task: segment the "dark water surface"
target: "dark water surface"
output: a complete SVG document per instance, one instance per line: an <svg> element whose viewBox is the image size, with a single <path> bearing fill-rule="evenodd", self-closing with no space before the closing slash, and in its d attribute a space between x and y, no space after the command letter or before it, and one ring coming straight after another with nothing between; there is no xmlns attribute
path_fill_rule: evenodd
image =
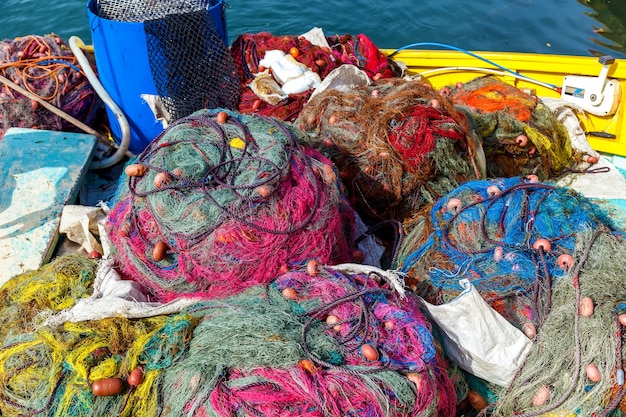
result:
<svg viewBox="0 0 626 417"><path fill-rule="evenodd" d="M411 0L400 0L384 2L368 0L313 2L302 0L230 0L225 4L230 43L241 33L267 31L275 34L294 35L302 33L315 26L322 28L328 34L366 34L381 48L395 48L418 42L438 42L469 50L514 51L582 55L589 55L596 51L622 58L626 58L626 0L433 0L429 1ZM73 35L79 36L88 44L91 40L86 11L86 0L0 0L0 39L10 39L24 35L56 33L66 39Z"/></svg>

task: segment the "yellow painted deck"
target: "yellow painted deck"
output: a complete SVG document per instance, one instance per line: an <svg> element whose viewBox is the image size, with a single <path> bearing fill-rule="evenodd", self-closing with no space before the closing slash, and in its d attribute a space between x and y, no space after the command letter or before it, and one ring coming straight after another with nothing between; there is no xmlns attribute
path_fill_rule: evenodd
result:
<svg viewBox="0 0 626 417"><path fill-rule="evenodd" d="M428 82L436 88L454 85L458 82L465 82L480 76L491 74L519 88L532 90L538 97L561 98L560 92L531 81L530 79L561 87L566 76L581 76L598 77L603 66L599 62L598 58L524 53L490 52L466 52L453 50L431 50L406 49L398 51L382 50L387 55L392 55L393 59L406 63L409 75L421 75L421 79ZM599 116L590 114L580 115L581 123L587 134L589 143L596 151L617 155L626 156L626 105L626 65L626 60L618 59L608 68L607 79L615 79L619 84L621 91L618 98L621 105L615 114L608 116ZM499 67L503 67L512 72L505 71ZM485 61L492 61L497 66Z"/></svg>

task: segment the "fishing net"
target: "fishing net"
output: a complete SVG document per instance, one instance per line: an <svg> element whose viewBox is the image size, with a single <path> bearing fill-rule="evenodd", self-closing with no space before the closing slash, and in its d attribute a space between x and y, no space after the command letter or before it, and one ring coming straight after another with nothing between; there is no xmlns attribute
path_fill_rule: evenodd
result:
<svg viewBox="0 0 626 417"><path fill-rule="evenodd" d="M25 334L19 339L0 348L0 410L3 415L60 416L158 416L161 405L158 400L158 380L163 370L184 355L197 320L190 316L181 314L134 320L122 318L112 318L92 322L68 323L57 329L42 327L31 333ZM104 382L118 381L123 389L104 396L95 396L91 389ZM143 371L143 380L138 386L130 386L123 382L137 366Z"/></svg>
<svg viewBox="0 0 626 417"><path fill-rule="evenodd" d="M342 415L401 416L454 416L456 393L448 368L430 332L430 327L413 298L402 293L400 279L379 269L353 264L333 266L300 266L280 276L279 280L266 286L255 286L223 299L202 301L177 314L136 319L117 317L74 323L69 322L57 327L41 326L2 341L0 349L0 411L1 415L60 416L227 416L237 415L318 416ZM27 307L28 287L15 286L8 308ZM82 275L81 264L95 265L94 260L62 257L64 264L74 266L73 280ZM117 382L118 389L103 396L95 395L98 385L104 382ZM67 277L57 274L46 281L53 287L61 286ZM365 344L376 350L378 357L365 357ZM136 383L131 375L139 368L143 377ZM43 313L56 307L43 304L36 309ZM340 318L339 322L329 321L330 316ZM295 299L287 289L297 292ZM43 268L35 274L45 275Z"/></svg>
<svg viewBox="0 0 626 417"><path fill-rule="evenodd" d="M95 9L97 15L106 19L128 22L142 22L150 20L158 20L170 15L177 14L191 13L203 10L216 4L216 0L161 0L157 2L150 0L96 0Z"/></svg>
<svg viewBox="0 0 626 417"><path fill-rule="evenodd" d="M170 115L170 120L175 120L189 115L195 111L206 108L223 108L236 109L239 101L239 85L236 75L236 69L227 47L218 34L211 16L203 11L191 13L170 15L161 19L147 21L144 25L152 75L161 100Z"/></svg>
<svg viewBox="0 0 626 417"><path fill-rule="evenodd" d="M626 294L623 283L626 272L626 247L622 236L615 236L600 228L580 232L573 253L576 263L564 278L555 283L553 294L553 308L538 334L535 343L517 377L507 389L499 392L500 397L492 415L497 416L521 415L526 416L544 415L599 416L622 416L626 410L626 403L623 399L626 391L623 381L623 327L617 317L617 313L623 313ZM591 315L584 315L582 305L584 297L591 297L594 307ZM590 368L599 370L600 379L595 378Z"/></svg>
<svg viewBox="0 0 626 417"><path fill-rule="evenodd" d="M515 177L482 181L470 181L451 192L432 207L430 214L404 241L398 257L398 267L407 274L407 284L431 303L440 304L451 300L459 295L462 290L458 280L466 276L487 302L510 322L519 328L529 321L539 328L550 311L550 289L553 282L567 274L567 261L574 251L578 233L585 228L595 228L613 224L609 217L597 206L571 189Z"/></svg>
<svg viewBox="0 0 626 417"><path fill-rule="evenodd" d="M351 89L348 93L329 89L314 96L302 111L294 124L307 133L306 143L325 153L337 166L354 206L364 219L371 223L391 219L401 220L409 225L422 207L435 201L464 182L479 177L476 143L469 135L464 114L456 111L450 103L429 85L421 82L391 79L377 82L369 86Z"/></svg>
<svg viewBox="0 0 626 417"><path fill-rule="evenodd" d="M67 255L54 259L37 270L24 273L16 276L7 281L0 289L0 314L6 322L12 324L0 327L0 341L10 337L15 337L33 330L33 321L36 315L45 309L55 312L72 307L77 299L89 296L92 292L91 288L96 272L97 263L84 257Z"/></svg>
<svg viewBox="0 0 626 417"><path fill-rule="evenodd" d="M617 234L611 220L602 209L571 189L521 178L508 178L485 181L471 181L459 187L434 205L429 216L405 238L398 257L399 270L406 273L407 286L431 303L439 305L452 300L461 293L460 278L468 279L493 309L532 339L536 333L540 338L531 350L524 369L528 367L529 360L538 362L530 367L537 382L559 387L560 395L571 395L567 384L574 383L571 375L573 339L571 328L576 299L571 297L573 289L567 289L569 300L564 300L563 288L570 288L577 262L590 277L585 280L594 282L598 289L584 294L593 297L596 303L604 303L607 310L615 309L616 301L600 294L613 294L617 301L624 297L623 290L614 289L609 278L593 278L596 270L585 261L580 249L588 240L589 230ZM528 377L520 376L512 382L519 385L514 394L478 378L467 381L472 389L483 390L480 394L491 402L499 397L510 407L500 415L517 415L519 406L532 415L532 402L517 402L523 390L525 399L532 398L540 385L530 384ZM603 356L604 366L615 366L614 355L605 353L615 348L615 342L608 341L614 333L615 320L602 313L595 317L598 321L586 328L590 339L597 334L595 347L590 341L587 354ZM569 404L582 404L587 402L579 392L569 400ZM623 270L618 257L612 270ZM607 392L609 384L596 389ZM578 389L584 390L585 383L583 378ZM606 258L608 250L598 248ZM564 322L563 309L569 312ZM604 403L592 402L596 408Z"/></svg>
<svg viewBox="0 0 626 417"><path fill-rule="evenodd" d="M125 22L143 22L151 74L162 105L167 112L166 120L170 122L189 115L195 111L206 108L217 108L221 107L235 109L239 101L239 84L234 63L228 49L222 1L211 0L155 1L99 0L95 6L96 15L103 18Z"/></svg>
<svg viewBox="0 0 626 417"><path fill-rule="evenodd" d="M481 138L487 161L487 173L489 177L511 177L521 175L535 174L542 180L555 177L563 173L575 163L582 161L582 156L573 150L569 135L565 127L539 98L529 94L494 77L487 76L477 78L465 84L460 83L453 88L445 88L441 91L448 95L454 104L467 113L471 121L472 127Z"/></svg>
<svg viewBox="0 0 626 417"><path fill-rule="evenodd" d="M312 416L345 415L396 416L437 416L454 415L456 393L447 372L447 365L437 352L428 324L415 303L408 297L404 298L390 288L390 283L376 270L351 271L343 265L331 268L318 266L313 277L309 268L297 268L281 276L266 290L254 288L244 294L220 301L210 301L195 306L197 313L204 311L206 315L195 331L188 357L166 371L164 378L165 403L169 404L165 416L243 415ZM377 357L364 357L364 344L378 352Z"/></svg>
<svg viewBox="0 0 626 417"><path fill-rule="evenodd" d="M22 88L85 124L92 123L100 106L100 100L80 68L68 45L59 37L53 34L44 36L32 35L0 42L0 75ZM76 131L75 126L56 114L41 106L39 102L24 95L4 83L0 82L0 140L9 127L37 128L46 130L65 131Z"/></svg>
<svg viewBox="0 0 626 417"><path fill-rule="evenodd" d="M113 257L123 273L142 284L157 300L168 300L184 294L208 297L221 297L273 279L280 270L314 259L321 263L338 263L352 260L355 237L355 215L347 202L331 163L317 151L299 146L292 130L276 119L216 110L207 110L179 120L160 135L137 157L133 165L146 171L142 175L121 178L118 198L109 214L107 230L114 249Z"/></svg>
<svg viewBox="0 0 626 417"><path fill-rule="evenodd" d="M287 121L294 121L314 90L307 90L287 97L276 102L264 99L255 93L251 87L251 82L262 72L259 63L268 51L277 50L290 55L290 49L295 48L296 60L318 75L322 81L331 71L344 64L354 65L363 70L371 78L388 78L396 74L396 68L365 34L324 37L329 46L319 46L312 43L304 37L292 36L278 36L265 32L254 34L242 34L231 44L231 54L236 64L241 90L241 99L238 110L243 113L255 113L271 116Z"/></svg>

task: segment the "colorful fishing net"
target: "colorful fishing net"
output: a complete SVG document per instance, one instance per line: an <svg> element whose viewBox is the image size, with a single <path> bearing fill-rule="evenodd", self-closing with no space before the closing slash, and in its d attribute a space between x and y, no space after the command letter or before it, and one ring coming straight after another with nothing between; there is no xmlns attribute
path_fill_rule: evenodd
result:
<svg viewBox="0 0 626 417"><path fill-rule="evenodd" d="M625 358L622 346L624 339L624 327L618 319L618 313L622 313L626 292L623 281L626 274L626 247L622 233L615 236L601 226L579 231L572 254L575 260L571 268L564 277L554 283L551 311L538 333L535 343L517 377L506 389L501 390L492 415L497 416L536 416L540 415L579 416L623 416L626 410L623 362ZM593 303L592 312L586 305L586 297Z"/></svg>
<svg viewBox="0 0 626 417"><path fill-rule="evenodd" d="M608 313L599 313L580 336L581 341L585 338L593 339L580 349L586 350L586 361L601 361L604 374L615 364L615 318L610 318L610 312L624 297L624 289L616 287L623 267L619 257L613 258L610 250L598 248L602 255L590 254L595 257L611 258L614 266L595 269L586 259L588 251L581 249L589 242L589 232L620 235L603 210L571 189L518 177L468 182L450 193L433 206L429 216L406 237L398 257L398 268L405 273L408 286L431 303L439 305L450 301L461 293L460 278L467 278L496 311L531 338L538 335L524 366L524 373L514 380L515 393L477 379L469 380L470 387L479 390L482 383L483 398L500 398L503 404L502 416L518 415L520 408L524 416L539 415L532 412L539 409L530 401L541 384L547 384L560 394L550 397L552 401L562 395L568 398L568 412L577 413L574 404L604 408L599 394L590 404L584 394L587 383L582 377L574 395L569 387L579 377L570 375L572 360L577 338L571 329L578 298L573 295L572 279L580 282L583 295L590 295ZM610 237L616 241L610 245L623 245L623 237ZM612 382L596 388L606 394ZM591 286L584 289L583 282ZM610 278L615 273L615 282Z"/></svg>
<svg viewBox="0 0 626 417"><path fill-rule="evenodd" d="M328 155L338 168L352 202L363 218L371 223L389 219L394 219L409 223L422 207L435 201L465 181L479 177L480 172L475 141L469 135L465 116L455 110L449 102L429 85L418 81L396 79L378 81L370 86L352 89L348 92L326 90L314 96L302 111L294 124L307 133L306 143Z"/></svg>
<svg viewBox="0 0 626 417"><path fill-rule="evenodd" d="M595 228L613 224L601 209L571 189L518 177L472 181L462 185L444 197L432 207L430 214L404 241L397 260L400 270L407 273L407 284L430 303L441 304L458 296L462 290L458 280L466 276L492 307L518 328L529 322L539 328L550 312L550 291L552 283L565 275L577 241L577 234L586 228Z"/></svg>
<svg viewBox="0 0 626 417"><path fill-rule="evenodd" d="M467 113L476 132L482 139L487 162L487 173L489 177L511 177L521 175L535 174L542 180L555 177L582 160L582 156L573 150L567 130L550 110L538 97L529 94L494 77L486 76L477 78L464 84L459 82L456 87L442 89L442 93L447 94L454 104Z"/></svg>
<svg viewBox="0 0 626 417"><path fill-rule="evenodd" d="M351 260L355 246L355 215L346 200L330 162L314 149L302 148L295 140L295 132L276 119L215 110L198 112L173 124L149 145L135 160L133 166L145 170L141 175L122 178L117 200L108 217L109 238L115 250L113 256L123 273L142 284L157 300L170 300L182 295L217 298L232 294L254 285L270 282L281 270L314 259L321 263L337 263Z"/></svg>
<svg viewBox="0 0 626 417"><path fill-rule="evenodd" d="M0 348L0 415L62 416L172 416L334 416L339 415L382 416L453 416L457 398L452 376L430 332L430 326L410 295L404 294L399 280L396 276L376 268L350 264L327 267L312 264L295 268L267 286L255 286L223 299L202 301L177 314L134 319L119 317L65 324L59 327L37 326L17 336L4 339ZM61 287L66 277L58 273L35 286L38 291L23 286L13 288L14 298L7 300L8 309L25 308L28 304L26 293L44 293L46 286ZM55 259L56 269L74 267L76 276L81 276L83 268L96 265L95 261L77 257ZM51 312L56 306L44 303L36 307L37 313ZM29 276L48 276L50 267ZM375 357L366 351L365 345L377 353Z"/></svg>
<svg viewBox="0 0 626 417"><path fill-rule="evenodd" d="M57 329L42 327L31 333L25 334L19 339L0 348L0 411L7 416L25 415L34 416L138 416L147 417L159 415L160 406L158 388L159 378L163 370L185 354L196 320L187 314L132 320L121 318L112 318L92 322L68 323ZM142 382L135 386L129 384L131 372L139 367L142 372ZM105 395L93 395L103 383L118 389Z"/></svg>
<svg viewBox="0 0 626 417"><path fill-rule="evenodd" d="M304 37L292 36L278 36L265 32L240 35L233 43L230 50L237 67L241 86L241 99L238 110L245 114L254 112L264 115L273 116L286 121L294 121L313 91L309 90L300 93L291 95L278 103L271 103L261 99L250 87L250 83L260 71L258 62L263 59L267 51L278 50L288 55L293 48L297 49L296 59L318 75L322 80L333 70L341 65L348 64L354 65L366 72L370 78L388 78L392 76L394 67L367 36L363 34L325 37L329 46L316 46Z"/></svg>
<svg viewBox="0 0 626 417"><path fill-rule="evenodd" d="M196 306L197 313L204 312L205 317L195 330L188 356L166 372L164 378L165 401L168 405L165 416L243 415L314 416L356 415L361 416L437 416L454 415L456 395L446 364L438 353L428 324L414 301L397 293L379 270L363 268L361 272L350 272L340 265L335 268L317 266L311 277L311 268L301 267L282 275L267 289L253 288L246 293L225 300L205 302Z"/></svg>
<svg viewBox="0 0 626 417"><path fill-rule="evenodd" d="M0 42L0 74L20 87L41 98L87 125L92 122L100 105L100 100L84 74L78 66L77 61L66 43L59 37L53 34L44 36L32 35ZM75 130L74 126L59 116L40 106L38 102L27 97L0 82L0 140L9 127L24 127L51 130Z"/></svg>
<svg viewBox="0 0 626 417"><path fill-rule="evenodd" d="M88 297L92 291L92 286L96 273L96 263L81 256L72 256L68 255L54 259L37 270L24 273L8 280L0 289L0 314L8 325L0 326L0 341L10 337L18 337L23 333L27 333L33 330L33 321L37 314L44 310L55 312L72 307L77 299Z"/></svg>

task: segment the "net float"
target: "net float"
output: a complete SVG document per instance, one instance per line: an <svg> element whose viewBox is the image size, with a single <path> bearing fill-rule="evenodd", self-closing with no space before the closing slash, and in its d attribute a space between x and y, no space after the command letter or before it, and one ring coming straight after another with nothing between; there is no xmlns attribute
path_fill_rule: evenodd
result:
<svg viewBox="0 0 626 417"><path fill-rule="evenodd" d="M336 316L332 315L328 315L326 319L326 324L330 325L328 326L333 326L333 330L338 331L336 332L340 331L341 327L340 321L340 319Z"/></svg>
<svg viewBox="0 0 626 417"><path fill-rule="evenodd" d="M136 366L130 374L127 380L129 385L136 387L142 383L144 379L144 372L143 367L139 366Z"/></svg>
<svg viewBox="0 0 626 417"><path fill-rule="evenodd" d="M468 401L472 407L476 410L481 410L487 407L489 405L488 404L484 397L476 391L474 390L469 390L467 396Z"/></svg>
<svg viewBox="0 0 626 417"><path fill-rule="evenodd" d="M379 357L379 353L378 352L375 348L368 344L364 344L361 348L361 352L365 358L369 360L370 361L377 361Z"/></svg>
<svg viewBox="0 0 626 417"><path fill-rule="evenodd" d="M123 383L122 379L118 378L106 378L94 381L91 386L91 389L94 396L112 396L117 395L121 393L123 389Z"/></svg>
<svg viewBox="0 0 626 417"><path fill-rule="evenodd" d="M599 382L602 378L601 374L596 365L592 363L590 363L585 367L585 371L588 379L593 382Z"/></svg>
<svg viewBox="0 0 626 417"><path fill-rule="evenodd" d="M535 241L533 245L533 249L536 250L543 250L543 252L549 252L551 249L551 245L550 241L544 238L540 238Z"/></svg>
<svg viewBox="0 0 626 417"><path fill-rule="evenodd" d="M503 250L502 246L496 246L494 249L494 253L493 257L495 262L499 262L503 257Z"/></svg>
<svg viewBox="0 0 626 417"><path fill-rule="evenodd" d="M567 271L572 267L574 263L574 259L572 255L568 254L561 254L557 259L557 265L562 269L566 271Z"/></svg>
<svg viewBox="0 0 626 417"><path fill-rule="evenodd" d="M525 334L529 339L534 339L536 335L536 328L534 324L530 322L526 322L528 323L524 323L523 327L522 327Z"/></svg>
<svg viewBox="0 0 626 417"><path fill-rule="evenodd" d="M165 172L160 172L155 175L154 180L154 186L157 188L161 188L168 184L170 181L170 175Z"/></svg>
<svg viewBox="0 0 626 417"><path fill-rule="evenodd" d="M228 120L229 119L229 115L228 113L224 111L220 111L217 115L216 117L216 121L221 124L225 124Z"/></svg>
<svg viewBox="0 0 626 417"><path fill-rule="evenodd" d="M502 193L498 186L494 185L492 185L487 188L487 192L490 197L494 197Z"/></svg>
<svg viewBox="0 0 626 417"><path fill-rule="evenodd" d="M168 247L168 246L165 242L161 241L160 241L154 246L153 251L153 257L155 261L160 261L164 259L165 259L167 253Z"/></svg>
<svg viewBox="0 0 626 417"><path fill-rule="evenodd" d="M145 165L139 164L128 164L130 165L126 166L125 171L126 175L133 177L143 176L147 170L148 169Z"/></svg>
<svg viewBox="0 0 626 417"><path fill-rule="evenodd" d="M294 288L286 287L281 292L284 297L288 299L293 300L297 299L297 292L293 289Z"/></svg>
<svg viewBox="0 0 626 417"><path fill-rule="evenodd" d="M585 317L589 317L593 315L594 311L594 305L593 301L590 297L586 296L581 299L580 310L580 316Z"/></svg>
<svg viewBox="0 0 626 417"><path fill-rule="evenodd" d="M532 404L535 406L540 406L546 403L549 397L551 392L551 388L547 385L543 385L537 390L532 399Z"/></svg>
<svg viewBox="0 0 626 417"><path fill-rule="evenodd" d="M307 272L311 277L315 277L318 273L317 268L319 264L316 259L312 259L307 262L306 268Z"/></svg>
<svg viewBox="0 0 626 417"><path fill-rule="evenodd" d="M461 200L457 198L451 198L447 203L447 207L448 211L455 213L456 212L461 208L462 204Z"/></svg>
<svg viewBox="0 0 626 417"><path fill-rule="evenodd" d="M523 147L527 145L528 141L528 140L527 136L522 134L523 135L518 135L515 140L515 142L519 147Z"/></svg>

